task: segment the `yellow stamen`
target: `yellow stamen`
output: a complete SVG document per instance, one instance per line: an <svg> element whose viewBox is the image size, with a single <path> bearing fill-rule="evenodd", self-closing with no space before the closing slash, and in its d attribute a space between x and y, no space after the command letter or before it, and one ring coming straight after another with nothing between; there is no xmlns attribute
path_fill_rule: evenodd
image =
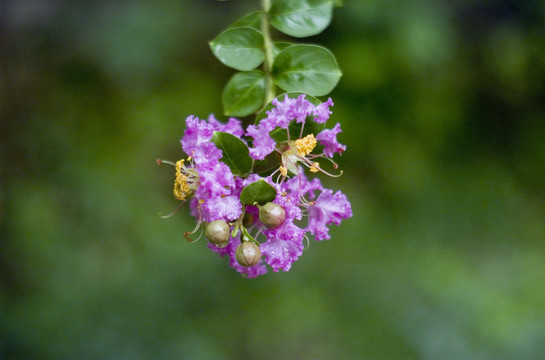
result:
<svg viewBox="0 0 545 360"><path fill-rule="evenodd" d="M319 163L315 162L314 162L312 166L310 167L310 171L315 173L318 172L320 168Z"/></svg>
<svg viewBox="0 0 545 360"><path fill-rule="evenodd" d="M286 167L282 166L281 167L280 165L279 170L282 176L287 176L288 171Z"/></svg>
<svg viewBox="0 0 545 360"><path fill-rule="evenodd" d="M190 180L189 176L185 174L189 173L187 168L185 168L183 159L176 162L176 173L173 192L175 197L179 200L183 201L187 199L188 196L192 194L193 190L188 183Z"/></svg>
<svg viewBox="0 0 545 360"><path fill-rule="evenodd" d="M317 141L314 136L313 134L310 134L305 137L301 139L296 140L295 142L299 156L305 156L311 153L315 147L317 143Z"/></svg>

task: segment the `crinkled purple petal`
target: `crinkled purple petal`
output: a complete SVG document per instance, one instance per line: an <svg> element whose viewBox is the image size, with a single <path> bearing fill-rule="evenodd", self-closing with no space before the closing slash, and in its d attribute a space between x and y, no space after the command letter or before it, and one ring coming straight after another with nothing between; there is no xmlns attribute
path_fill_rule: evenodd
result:
<svg viewBox="0 0 545 360"><path fill-rule="evenodd" d="M203 210L203 214L205 221L210 222L217 220L233 221L237 219L241 215L242 211L242 206L238 197L239 196L215 196L206 200L201 206Z"/></svg>
<svg viewBox="0 0 545 360"><path fill-rule="evenodd" d="M231 134L240 138L244 134L244 130L241 124L241 121L233 117L229 118L228 122L226 123L219 122L212 113L208 119L208 123L212 126L214 131L219 131Z"/></svg>
<svg viewBox="0 0 545 360"><path fill-rule="evenodd" d="M293 104L290 110L291 115L293 120L294 117L297 123L301 123L305 122L307 116L311 114L315 107L312 103L305 99L305 94L300 94Z"/></svg>
<svg viewBox="0 0 545 360"><path fill-rule="evenodd" d="M295 100L290 98L286 95L283 101L280 101L276 98L272 100L273 108L266 112L267 118L261 120L261 123L267 124L272 130L276 127L287 128L289 124L294 118L291 112L291 107Z"/></svg>
<svg viewBox="0 0 545 360"><path fill-rule="evenodd" d="M282 101L275 98L272 102L274 108L267 112L267 119L261 120L274 125L274 127L288 128L290 122L294 120L298 123L304 122L307 116L313 113L315 106L307 100L305 98L305 94L301 94L295 99L290 98L286 95Z"/></svg>
<svg viewBox="0 0 545 360"><path fill-rule="evenodd" d="M189 156L193 156L193 152L197 150L197 149L201 144L209 142L212 137L214 130L212 126L205 121L200 121L198 117L193 116L189 116L186 120L186 130L184 131L184 135L181 141L182 147L183 149Z"/></svg>
<svg viewBox="0 0 545 360"><path fill-rule="evenodd" d="M230 195L230 187L233 187L235 184L233 176L228 166L220 161L215 163L211 163L201 166L197 169L199 176L199 186L196 192L197 197L204 200L212 196L219 195Z"/></svg>
<svg viewBox="0 0 545 360"><path fill-rule="evenodd" d="M262 160L269 154L274 150L276 144L274 140L269 135L270 130L268 130L262 126L249 125L246 134L254 139L252 143L253 147L249 149L250 156L257 160Z"/></svg>
<svg viewBox="0 0 545 360"><path fill-rule="evenodd" d="M291 222L284 227L284 231L275 233L273 237L272 233L268 235L268 239L265 243L261 245L261 250L267 262L275 272L281 269L284 271L289 271L293 262L297 260L302 253L304 246L303 241L304 231L296 226ZM289 233L289 237L285 235Z"/></svg>
<svg viewBox="0 0 545 360"><path fill-rule="evenodd" d="M315 117L314 120L318 123L324 123L329 119L329 115L333 113L329 110L329 106L333 106L333 102L331 98L330 97L327 101L315 107L312 113Z"/></svg>
<svg viewBox="0 0 545 360"><path fill-rule="evenodd" d="M199 165L205 165L209 163L216 163L222 158L223 154L221 150L217 148L215 144L211 142L205 142L196 147L192 152L192 156L195 164L199 167Z"/></svg>
<svg viewBox="0 0 545 360"><path fill-rule="evenodd" d="M314 205L308 207L308 225L306 230L311 232L315 236L315 240L322 240L329 239L330 237L327 226L333 223L339 225L343 219L346 219L352 217L352 212L351 205L346 196L338 190L334 195L332 190L328 189L324 189L320 194L314 204Z"/></svg>
<svg viewBox="0 0 545 360"><path fill-rule="evenodd" d="M334 153L338 153L342 154L346 150L346 146L337 142L337 138L336 137L338 133L343 132L340 128L340 124L338 122L333 129L326 129L320 132L316 137L320 144L324 146L324 154L329 157L332 157Z"/></svg>

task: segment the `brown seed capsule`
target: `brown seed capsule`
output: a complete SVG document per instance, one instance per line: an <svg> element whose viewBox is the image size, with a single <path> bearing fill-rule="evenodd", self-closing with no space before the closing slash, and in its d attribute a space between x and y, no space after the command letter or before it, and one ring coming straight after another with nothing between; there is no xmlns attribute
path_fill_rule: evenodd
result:
<svg viewBox="0 0 545 360"><path fill-rule="evenodd" d="M225 221L221 220L217 220L206 224L205 235L209 241L219 247L223 248L228 244L230 236L230 227Z"/></svg>
<svg viewBox="0 0 545 360"><path fill-rule="evenodd" d="M236 258L238 263L243 266L247 267L257 265L261 258L261 252L260 247L252 242L247 241L243 241L238 247L236 251Z"/></svg>
<svg viewBox="0 0 545 360"><path fill-rule="evenodd" d="M259 217L262 223L269 228L273 229L277 227L283 223L286 218L286 214L285 209L281 206L275 203L269 202L260 208L259 213Z"/></svg>

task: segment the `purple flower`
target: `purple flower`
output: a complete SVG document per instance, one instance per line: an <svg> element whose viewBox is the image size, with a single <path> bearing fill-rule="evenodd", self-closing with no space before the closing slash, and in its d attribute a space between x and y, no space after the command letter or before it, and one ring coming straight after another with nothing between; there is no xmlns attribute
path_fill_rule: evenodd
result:
<svg viewBox="0 0 545 360"><path fill-rule="evenodd" d="M308 216L308 223L305 230L313 234L316 240L330 239L328 225L334 224L339 225L343 219L352 218L352 211L350 203L345 195L338 191L334 195L332 190L323 187L317 177L310 182L301 171L299 175L285 181L285 187L292 194L296 194L300 200L300 205L307 208Z"/></svg>
<svg viewBox="0 0 545 360"><path fill-rule="evenodd" d="M352 217L352 211L350 203L345 195L338 190L334 195L332 190L328 189L323 189L315 202L308 207L308 215L309 213L308 224L306 230L311 232L315 236L315 240L321 240L330 239L327 225L334 224L339 225L343 219L346 219Z"/></svg>
<svg viewBox="0 0 545 360"><path fill-rule="evenodd" d="M334 105L332 100L330 97L327 101L315 107L313 111L313 115L315 116L314 120L318 123L324 123L329 119L329 115L333 113L329 110L329 107Z"/></svg>
<svg viewBox="0 0 545 360"><path fill-rule="evenodd" d="M333 157L334 153L338 153L342 154L346 150L346 146L337 142L336 136L342 131L338 122L333 129L326 129L320 132L316 137L320 144L324 146L324 154L329 157Z"/></svg>
<svg viewBox="0 0 545 360"><path fill-rule="evenodd" d="M235 186L235 179L229 167L224 163L219 161L222 156L222 151L215 146L211 141L215 129L226 130L241 133L240 122L232 118L228 124L221 124L211 116L209 120L212 124L205 121L200 121L197 117L191 116L186 119L187 128L181 141L183 150L192 158L193 169L198 175L198 186L195 192L195 197L199 200L191 202L192 211L200 220L211 221L222 219L229 221L235 220L242 214L242 207L238 198L231 194Z"/></svg>
<svg viewBox="0 0 545 360"><path fill-rule="evenodd" d="M288 130L290 122L294 121L304 125L308 116L314 115L314 120L318 123L325 123L328 119L331 112L328 108L334 104L331 99L317 106L306 99L304 93L296 99L290 98L286 95L282 101L275 99L271 102L274 106L271 110L267 111L267 117L261 120L258 125L252 125L248 126L246 135L253 138L252 147L249 154L255 159L262 160L276 148L279 150L285 150L281 147L277 148L275 140L270 136L270 132L277 128ZM336 150L337 152L344 147L336 142L335 135L341 130L336 128L328 131L324 130L322 136L329 153ZM288 142L288 149L293 146L293 142ZM335 133L329 133L332 131L338 131Z"/></svg>
<svg viewBox="0 0 545 360"><path fill-rule="evenodd" d="M208 143L212 137L214 130L212 126L205 121L200 121L197 117L193 116L189 116L186 120L186 130L184 131L184 135L181 141L182 147L185 152L190 156L194 156L194 152L198 150L199 146L205 143Z"/></svg>

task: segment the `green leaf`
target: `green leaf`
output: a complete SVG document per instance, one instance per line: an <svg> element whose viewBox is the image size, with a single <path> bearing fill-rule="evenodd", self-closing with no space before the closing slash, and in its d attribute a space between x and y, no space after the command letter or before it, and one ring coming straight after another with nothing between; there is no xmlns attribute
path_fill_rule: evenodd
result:
<svg viewBox="0 0 545 360"><path fill-rule="evenodd" d="M215 56L225 65L238 70L243 71L253 70L263 62L265 56L263 50L264 42L262 34L258 31L250 27L239 27L225 30L210 42L211 49Z"/></svg>
<svg viewBox="0 0 545 360"><path fill-rule="evenodd" d="M269 12L271 25L280 31L288 35L296 37L305 37L318 34L324 30L330 23L332 19L333 3L331 0L274 0Z"/></svg>
<svg viewBox="0 0 545 360"><path fill-rule="evenodd" d="M222 102L224 110L224 114L228 116L247 116L257 111L263 106L265 99L266 75L261 71L255 70L250 72L244 72L235 74L228 82L222 94Z"/></svg>
<svg viewBox="0 0 545 360"><path fill-rule="evenodd" d="M273 64L273 74L276 84L285 91L299 91L314 96L322 96L327 94L332 91L337 84L342 74L332 53L328 50L320 46L314 45L294 45L288 47L277 55Z"/></svg>
<svg viewBox="0 0 545 360"><path fill-rule="evenodd" d="M250 172L252 165L252 159L249 155L249 151L247 145L240 139L232 134L216 131L215 131L211 140L223 153L221 161L228 165L234 175L243 176Z"/></svg>
<svg viewBox="0 0 545 360"><path fill-rule="evenodd" d="M264 180L259 180L255 182L244 187L241 193L240 198L241 203L247 205L254 205L255 203L262 204L272 201L276 198L277 193L275 188Z"/></svg>
<svg viewBox="0 0 545 360"><path fill-rule="evenodd" d="M270 175L279 168L282 164L282 160L281 156L278 152L274 151L266 156L264 160L254 160L253 172L263 177Z"/></svg>
<svg viewBox="0 0 545 360"><path fill-rule="evenodd" d="M261 26L262 14L264 14L260 11L256 11L246 15L240 19L236 21L229 26L229 28L248 27L252 28L259 31L261 30Z"/></svg>

